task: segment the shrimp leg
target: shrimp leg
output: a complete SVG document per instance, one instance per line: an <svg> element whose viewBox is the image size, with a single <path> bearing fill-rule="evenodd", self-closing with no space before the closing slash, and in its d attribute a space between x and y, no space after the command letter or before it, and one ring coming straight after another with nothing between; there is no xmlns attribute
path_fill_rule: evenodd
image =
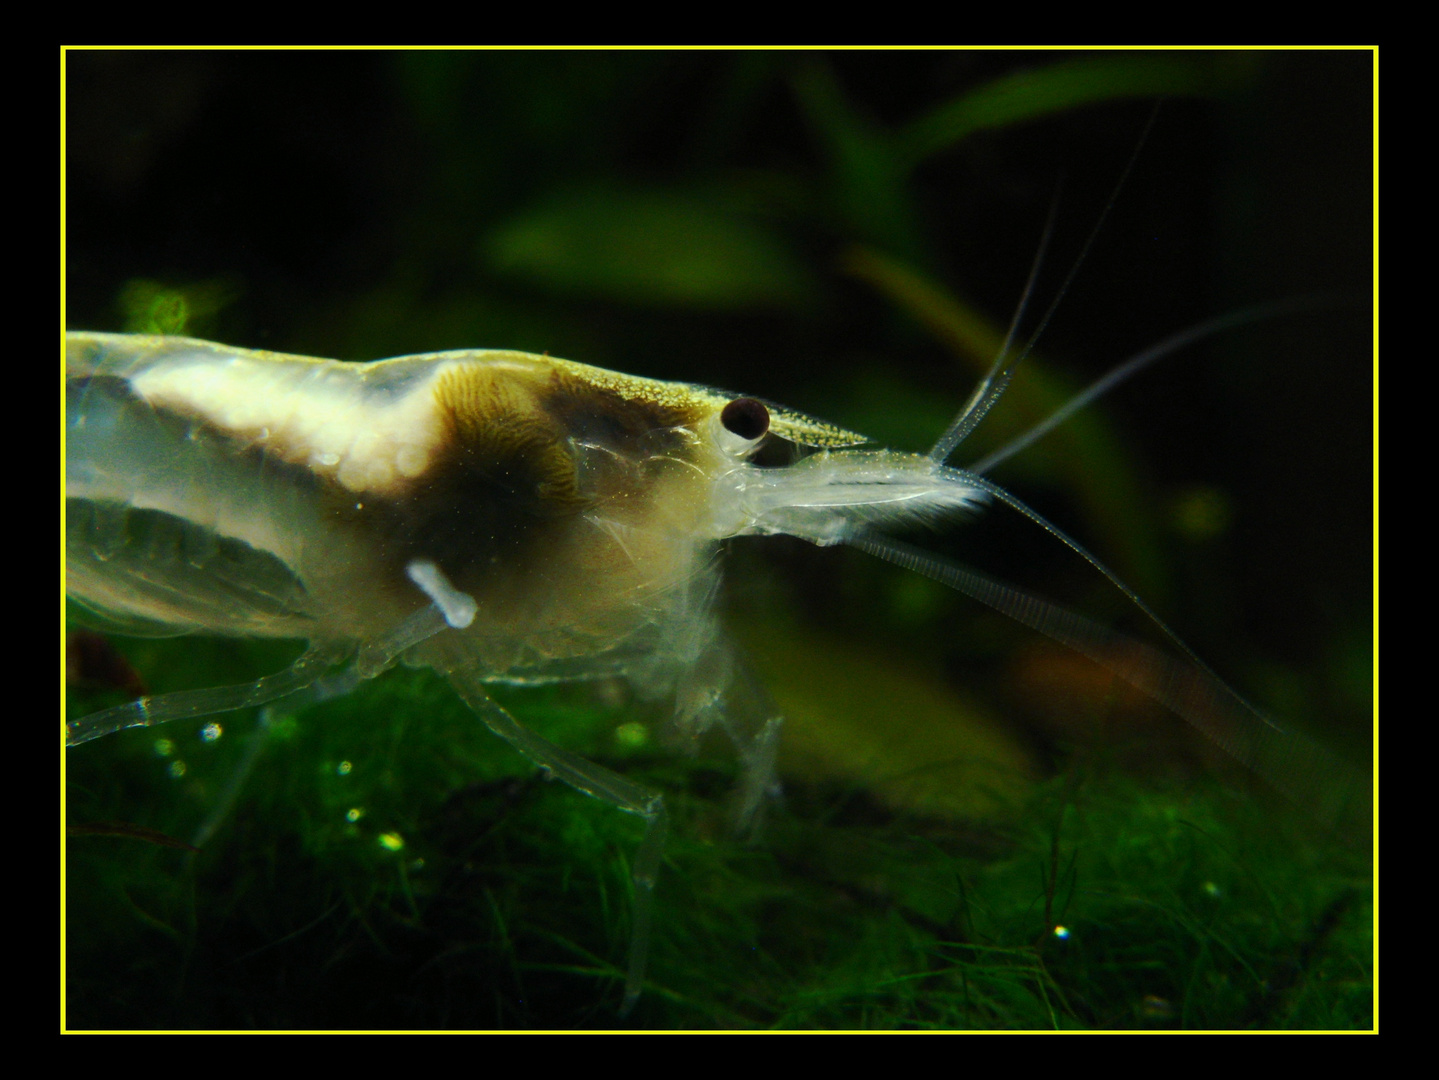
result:
<svg viewBox="0 0 1439 1080"><path fill-rule="evenodd" d="M645 820L645 831L630 870L634 889L632 933L620 1016L628 1015L641 994L651 932L653 891L668 829L667 811L661 794L554 744L527 728L488 695L475 669L459 649L446 649L436 666L445 673L458 694L489 728L536 764L574 788Z"/></svg>
<svg viewBox="0 0 1439 1080"><path fill-rule="evenodd" d="M451 626L452 617L436 599L379 639L361 646L355 664L333 676L325 677L326 670L349 659L352 651L341 646L312 644L289 668L249 683L147 697L91 714L67 724L67 746L74 746L125 729L227 712L274 702L307 689L313 691L306 704L345 695L362 680L375 677L395 662L401 653ZM449 591L442 598L448 603L454 598L474 604L467 595Z"/></svg>
<svg viewBox="0 0 1439 1080"><path fill-rule="evenodd" d="M148 726L267 704L309 688L320 682L328 670L347 658L346 652L327 646L312 646L287 669L248 683L143 697L131 702L95 712L67 723L67 746L75 746L129 728ZM324 696L335 696L348 690L354 682L347 671L338 677L347 684L334 689L326 688Z"/></svg>

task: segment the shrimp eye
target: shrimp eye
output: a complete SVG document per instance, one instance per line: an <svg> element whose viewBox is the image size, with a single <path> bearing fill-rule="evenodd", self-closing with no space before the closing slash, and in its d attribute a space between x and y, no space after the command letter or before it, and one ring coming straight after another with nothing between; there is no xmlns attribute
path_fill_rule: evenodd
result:
<svg viewBox="0 0 1439 1080"><path fill-rule="evenodd" d="M725 429L740 438L750 441L758 439L768 431L770 420L768 409L762 402L753 398L741 397L728 402L721 411L720 420Z"/></svg>

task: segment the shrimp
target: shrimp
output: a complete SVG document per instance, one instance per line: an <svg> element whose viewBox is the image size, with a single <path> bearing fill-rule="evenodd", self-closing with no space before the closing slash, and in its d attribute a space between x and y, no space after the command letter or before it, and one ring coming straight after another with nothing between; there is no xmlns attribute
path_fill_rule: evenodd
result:
<svg viewBox="0 0 1439 1080"><path fill-rule="evenodd" d="M556 800L565 784L605 805L572 814L563 831L615 829L616 878L584 883L587 904L629 912L628 941L607 927L609 952L515 952L519 961L618 972L620 1009L632 1008L646 979L648 944L662 942L664 923L649 913L653 889L683 890L687 788L647 777L648 745L627 712L613 742L558 730L527 702L636 696L635 714L665 717L669 738L685 747L728 741L739 757L728 828L699 832L707 838L755 824L781 797L774 757L794 733L714 616L723 548L753 546L747 536L790 536L820 547L859 549L952 587L969 589L1121 667L1281 785L1302 786L1302 771L1268 763L1272 751L1308 744L1270 726L1176 645L1170 657L1112 649L1118 639L892 538L901 528L951 526L1000 509L1009 492L981 473L954 467L946 453L883 451L863 439L869 421L748 378L733 378L739 393L622 375L539 355L463 352L350 365L179 340L78 333L69 339L75 423L70 442L72 594L87 622L131 636L195 635L197 652L211 639L309 643L298 661L259 644L263 660L233 661L227 686L177 691L156 673L154 696L70 721L71 759L166 745L155 768L175 768L174 799L200 789L200 753L245 739L239 709L261 710L253 745L333 728L351 702L392 709L398 720L378 734L377 763L401 747L445 761L451 801L427 823L463 817L469 838L491 834L494 805L518 822L540 787L486 779L469 787L465 771L483 751L450 734L446 745L427 744L416 713L475 716L559 784L542 790ZM339 828L392 847L398 913L442 917L423 903L439 860L372 798ZM536 907L549 903L546 889L497 878L475 845L449 863L485 896L516 888ZM335 899L294 920L276 919L252 949L300 940L312 920L364 909ZM848 422L853 432L748 395L764 393ZM331 755L324 783L343 786L351 756ZM225 733L216 743L188 738L187 717ZM481 493L464 514L447 510L458 491ZM671 377L731 381L700 365ZM229 822L240 844L251 819L243 808ZM616 750L622 733L642 747L632 759ZM349 920L354 940L370 932L363 913ZM265 764L285 784L280 752ZM207 778L206 806L224 802ZM969 416L999 396L979 393ZM399 701L414 686L422 707ZM627 905L606 893L629 888Z"/></svg>
<svg viewBox="0 0 1439 1080"><path fill-rule="evenodd" d="M846 544L957 588L1097 661L1203 729L1235 757L1283 786L1315 773L1314 762L1235 695L1190 652L1185 664L1130 642L1121 651L1102 629L1071 613L885 536L885 530L963 518L996 499L1026 515L1102 571L1187 652L1140 600L1072 539L981 474L947 466L945 459L1003 392L1013 362L1003 357L928 455L866 448L863 436L747 396L624 375L560 359L503 351L448 352L357 364L238 349L185 338L73 332L67 335L67 569L69 594L97 624L132 633L305 639L310 647L286 671L247 684L143 698L69 722L71 747L123 730L271 704L333 679L345 691L402 660L440 672L489 728L552 776L645 822L632 871L636 913L621 1014L633 1008L643 985L652 893L667 831L664 795L555 744L518 721L485 687L619 676L645 695L671 700L678 740L692 745L713 726L730 736L743 764L737 818L748 825L775 787L774 762L782 718L750 685L715 618L719 541L745 535L788 535L822 546ZM757 453L786 445L789 464L765 466Z"/></svg>
<svg viewBox="0 0 1439 1080"><path fill-rule="evenodd" d="M399 658L440 671L490 728L550 774L647 822L633 871L638 912L623 1011L639 996L648 934L647 908L667 826L663 797L530 732L486 693L484 685L620 675L647 693L674 698L677 731L690 742L718 723L735 740L746 768L739 818L747 823L771 786L779 716L745 712L732 701L735 660L715 622L716 542L735 535L788 533L824 545L860 541L869 526L931 520L980 506L991 488L925 456L852 449L863 437L752 398L631 377L552 358L505 352L452 352L357 365L227 348L191 339L68 334L67 570L70 596L103 625L145 634L189 633L306 639L311 647L286 672L238 687L146 698L70 722L72 747L119 730L268 703L313 686L332 667L353 663L351 681L375 676ZM750 461L767 438L819 450L782 469L762 469Z"/></svg>

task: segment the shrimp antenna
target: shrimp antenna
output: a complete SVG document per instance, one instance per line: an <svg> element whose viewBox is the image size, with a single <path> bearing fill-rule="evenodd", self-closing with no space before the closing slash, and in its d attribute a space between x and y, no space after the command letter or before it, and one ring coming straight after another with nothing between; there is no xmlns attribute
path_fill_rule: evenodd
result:
<svg viewBox="0 0 1439 1080"><path fill-rule="evenodd" d="M1196 342L1230 329L1271 318L1326 305L1332 301L1326 297L1308 296L1258 304L1206 320L1170 336L1121 363L1070 399L1047 417L1007 444L965 468L965 472L983 475L1000 463L1027 448L1098 398L1156 361Z"/></svg>
<svg viewBox="0 0 1439 1080"><path fill-rule="evenodd" d="M1001 490L987 484L987 488L1057 536L1117 584L1184 653L1189 663L960 563L939 557L885 535L864 531L854 533L844 543L911 571L917 572L970 597L1090 659L1171 710L1279 792L1326 823L1333 823L1353 789L1352 770L1321 746L1275 725L1213 672L1127 588L1081 546Z"/></svg>
<svg viewBox="0 0 1439 1080"><path fill-rule="evenodd" d="M964 482L978 487L1044 529L1087 562L1121 592L1189 661L1201 673L1220 687L1249 713L1277 731L1282 729L1225 683L1168 625L1153 608L1090 551L1060 528L1002 487L984 477L965 470L945 468L945 472ZM1005 612L1016 618L1020 617L1011 612ZM1050 631L1035 627L1045 633Z"/></svg>
<svg viewBox="0 0 1439 1080"><path fill-rule="evenodd" d="M1053 200L1043 236L1020 301L1000 351L967 402L928 453L928 457L941 464L948 460L957 446L969 435L1004 393L1018 365L1029 356L1065 297L1118 199L1120 193L1133 170L1158 116L1159 103L1156 103L1141 135L1106 203L1058 291L1022 349L1011 355L1010 349L1016 330L1028 301L1053 229L1058 203L1058 192Z"/></svg>

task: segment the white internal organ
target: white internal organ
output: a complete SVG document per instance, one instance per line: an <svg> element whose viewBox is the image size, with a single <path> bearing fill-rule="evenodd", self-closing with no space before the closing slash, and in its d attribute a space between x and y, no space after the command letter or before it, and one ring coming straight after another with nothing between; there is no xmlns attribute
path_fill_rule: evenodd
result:
<svg viewBox="0 0 1439 1080"><path fill-rule="evenodd" d="M367 391L360 366L331 363L277 364L234 355L221 362L180 360L146 370L132 378L132 390L155 406L203 418L206 423L292 463L302 465L356 493L395 494L427 470L441 435L431 386L448 365L438 365L432 376L396 397Z"/></svg>

